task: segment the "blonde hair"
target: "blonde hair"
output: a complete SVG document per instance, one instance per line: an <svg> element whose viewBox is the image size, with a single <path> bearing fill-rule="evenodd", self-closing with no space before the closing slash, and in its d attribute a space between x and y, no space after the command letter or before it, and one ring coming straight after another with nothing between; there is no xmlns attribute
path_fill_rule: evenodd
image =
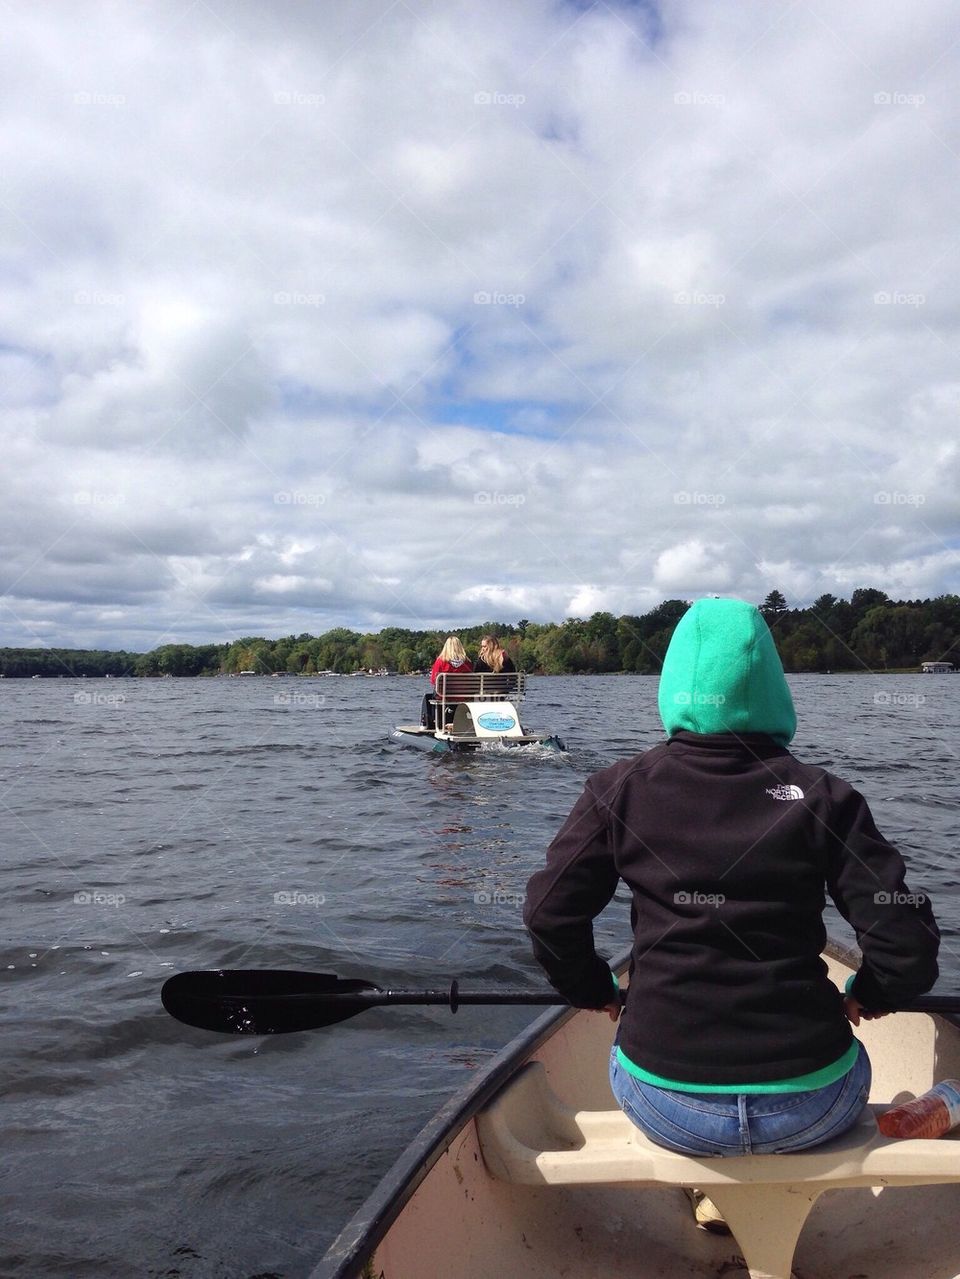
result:
<svg viewBox="0 0 960 1279"><path fill-rule="evenodd" d="M442 660L453 662L457 661L461 662L466 660L466 652L459 638L455 636L449 636L446 640L439 655Z"/></svg>
<svg viewBox="0 0 960 1279"><path fill-rule="evenodd" d="M496 636L486 634L481 641L479 651L480 658L495 672L499 673L502 669L505 653Z"/></svg>

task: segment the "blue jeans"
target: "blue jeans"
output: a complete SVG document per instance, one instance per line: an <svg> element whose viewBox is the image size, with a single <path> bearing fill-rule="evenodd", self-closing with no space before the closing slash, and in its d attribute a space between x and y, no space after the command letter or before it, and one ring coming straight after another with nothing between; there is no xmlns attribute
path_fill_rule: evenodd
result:
<svg viewBox="0 0 960 1279"><path fill-rule="evenodd" d="M690 1093L661 1088L645 1083L625 1069L616 1059L617 1044L611 1053L610 1080L614 1095L627 1116L656 1144L685 1154L719 1156L792 1152L813 1147L842 1134L857 1122L867 1101L871 1079L871 1065L862 1043L856 1060L848 1072L830 1085L809 1091L772 1093Z"/></svg>

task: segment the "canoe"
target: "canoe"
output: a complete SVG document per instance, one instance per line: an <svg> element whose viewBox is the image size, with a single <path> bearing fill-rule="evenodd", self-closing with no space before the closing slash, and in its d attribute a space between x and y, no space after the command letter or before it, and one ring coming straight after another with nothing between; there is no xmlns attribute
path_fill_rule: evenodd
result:
<svg viewBox="0 0 960 1279"><path fill-rule="evenodd" d="M875 1069L869 1109L853 1132L806 1153L698 1160L650 1144L616 1107L606 1078L614 1025L602 1014L561 1007L541 1015L438 1112L363 1204L310 1275L314 1279L687 1279L691 1276L760 1279L807 1279L960 1279L960 1139L892 1141L880 1136L874 1123L877 1110L925 1091L941 1078L960 1077L960 1020L953 1016L903 1012L859 1027ZM735 1234L718 1236L697 1228L684 1186L702 1188L721 1209ZM831 942L824 954L832 977L840 986L859 961L855 953ZM614 967L623 974L627 957Z"/></svg>

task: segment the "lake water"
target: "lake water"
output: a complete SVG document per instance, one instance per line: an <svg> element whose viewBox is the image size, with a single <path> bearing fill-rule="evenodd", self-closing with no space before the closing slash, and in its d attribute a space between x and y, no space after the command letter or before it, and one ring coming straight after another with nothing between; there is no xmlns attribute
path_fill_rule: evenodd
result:
<svg viewBox="0 0 960 1279"><path fill-rule="evenodd" d="M332 1029L268 1038L226 1038L186 1028L161 1011L159 985L178 969L217 967L303 967L395 985L434 986L458 976L465 986L544 984L529 954L518 905L528 877L592 771L659 741L655 678L534 678L523 720L567 739L567 754L526 751L431 757L390 743L390 728L417 715L423 682L413 679L7 680L0 687L3 847L0 887L4 1099L0 1275L39 1278L305 1276L352 1211L439 1104L536 1012L522 1009L379 1009ZM867 794L879 825L909 858L911 886L932 893L944 935L940 991L960 989L960 912L956 850L960 677L795 676L791 681L801 723L794 753L844 776ZM610 954L628 942L626 905L615 901L597 927L599 943Z"/></svg>

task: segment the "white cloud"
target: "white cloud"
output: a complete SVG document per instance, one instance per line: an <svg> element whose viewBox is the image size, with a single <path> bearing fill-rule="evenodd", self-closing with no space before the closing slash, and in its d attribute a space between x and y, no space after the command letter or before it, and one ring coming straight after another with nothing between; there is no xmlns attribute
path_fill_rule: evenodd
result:
<svg viewBox="0 0 960 1279"><path fill-rule="evenodd" d="M894 5L719 6L684 0L654 15L645 7L368 0L318 11L292 6L39 5L12 13L1 50L4 282L0 295L0 417L6 448L0 503L3 605L0 641L127 644L352 625L436 625L452 619L645 611L665 596L785 591L791 603L865 584L916 596L958 589L956 342L960 273L955 237L953 8L943 0L909 11Z"/></svg>
<svg viewBox="0 0 960 1279"><path fill-rule="evenodd" d="M268 577L255 580L252 584L255 590L273 594L289 594L295 592L301 592L308 584L307 578L293 574L287 575L275 574ZM329 587L333 585L330 583L325 583Z"/></svg>
<svg viewBox="0 0 960 1279"><path fill-rule="evenodd" d="M722 591L729 587L732 575L728 564L700 539L694 538L671 547L658 556L654 566L654 580L667 596L692 589L696 594L713 591Z"/></svg>

